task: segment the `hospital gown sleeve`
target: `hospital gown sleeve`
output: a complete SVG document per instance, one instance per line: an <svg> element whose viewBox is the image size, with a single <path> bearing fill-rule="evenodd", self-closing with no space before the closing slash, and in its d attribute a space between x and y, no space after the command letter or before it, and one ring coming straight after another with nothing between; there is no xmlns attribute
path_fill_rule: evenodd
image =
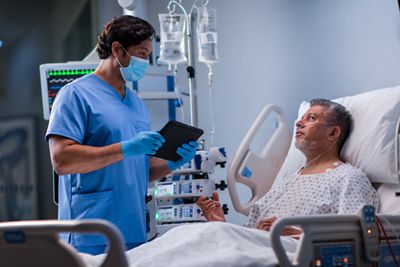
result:
<svg viewBox="0 0 400 267"><path fill-rule="evenodd" d="M340 193L338 210L338 214L355 214L359 212L361 208L365 205L372 205L377 209L377 195L375 190L372 186L367 176L360 171L362 170L358 170L347 174L347 176L344 180L342 185L342 189Z"/></svg>
<svg viewBox="0 0 400 267"><path fill-rule="evenodd" d="M247 227L251 228L255 228L258 220L259 219L261 214L260 212L260 208L258 201L251 205L251 207L250 212L248 216L248 222L244 225Z"/></svg>

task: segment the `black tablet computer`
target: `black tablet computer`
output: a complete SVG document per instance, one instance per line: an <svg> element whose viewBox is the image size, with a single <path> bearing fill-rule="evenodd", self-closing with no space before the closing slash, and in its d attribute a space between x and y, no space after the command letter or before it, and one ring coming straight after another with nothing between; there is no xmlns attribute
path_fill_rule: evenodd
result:
<svg viewBox="0 0 400 267"><path fill-rule="evenodd" d="M175 161L181 158L176 152L177 148L181 146L181 145L190 141L196 141L204 132L203 130L177 121L171 120L158 132L165 138L165 143L161 146L153 156L164 159L174 161Z"/></svg>

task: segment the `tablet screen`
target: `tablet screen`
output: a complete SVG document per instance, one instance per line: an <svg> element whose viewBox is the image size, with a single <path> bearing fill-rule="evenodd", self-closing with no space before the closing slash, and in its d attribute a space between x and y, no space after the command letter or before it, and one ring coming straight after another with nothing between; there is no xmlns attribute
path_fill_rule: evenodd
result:
<svg viewBox="0 0 400 267"><path fill-rule="evenodd" d="M180 156L176 152L177 148L181 146L181 145L190 141L195 141L203 134L203 130L177 121L171 120L158 132L165 138L165 143L160 147L154 156L160 158L173 161L180 159Z"/></svg>

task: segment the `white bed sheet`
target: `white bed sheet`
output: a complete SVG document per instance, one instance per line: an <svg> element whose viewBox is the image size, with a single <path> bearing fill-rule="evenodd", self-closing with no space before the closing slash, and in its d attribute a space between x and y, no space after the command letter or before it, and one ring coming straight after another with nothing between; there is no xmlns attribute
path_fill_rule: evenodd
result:
<svg viewBox="0 0 400 267"><path fill-rule="evenodd" d="M126 252L129 264L129 266L189 266L193 267L214 266L277 266L278 262L271 245L269 232L248 228L241 226L228 223L216 222L209 222L207 223L188 224L176 227L152 241L141 246ZM282 237L282 243L288 254L289 258L293 256L300 241L287 237ZM96 256L92 256L87 254L81 254L88 266L93 267L99 266L104 258L104 254Z"/></svg>

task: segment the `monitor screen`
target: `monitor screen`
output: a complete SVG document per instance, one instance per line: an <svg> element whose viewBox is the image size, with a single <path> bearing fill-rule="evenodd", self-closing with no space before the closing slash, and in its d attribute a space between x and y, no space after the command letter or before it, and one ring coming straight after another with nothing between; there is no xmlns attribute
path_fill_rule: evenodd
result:
<svg viewBox="0 0 400 267"><path fill-rule="evenodd" d="M44 119L48 120L50 115L51 109L56 96L59 90L65 85L84 75L92 73L95 69L99 63L93 63L75 62L73 63L64 63L44 64L40 65L40 72L41 88L43 108L43 113Z"/></svg>

